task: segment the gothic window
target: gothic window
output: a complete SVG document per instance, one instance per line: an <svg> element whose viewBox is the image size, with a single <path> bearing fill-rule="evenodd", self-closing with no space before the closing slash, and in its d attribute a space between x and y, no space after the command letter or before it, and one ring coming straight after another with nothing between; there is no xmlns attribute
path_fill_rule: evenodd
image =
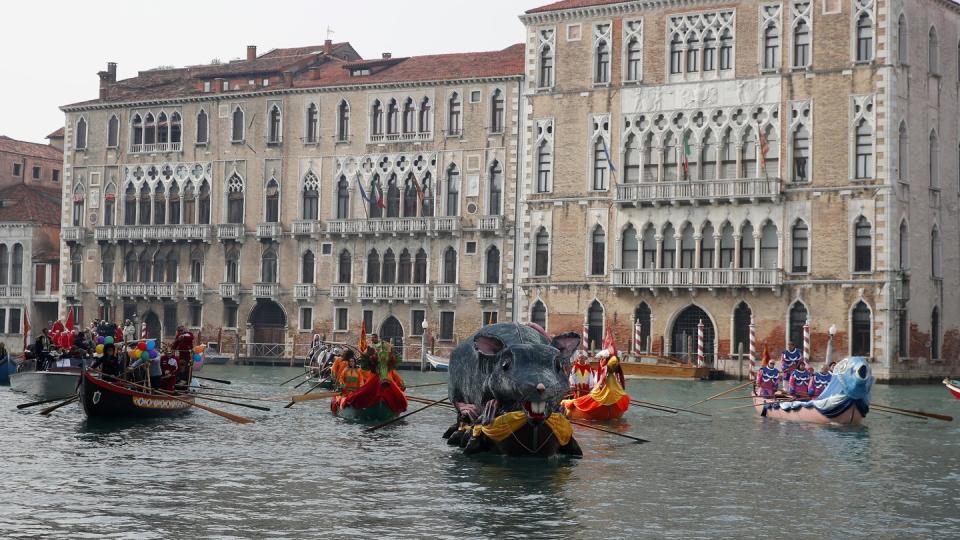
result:
<svg viewBox="0 0 960 540"><path fill-rule="evenodd" d="M337 202L336 219L349 219L349 186L345 175L341 175L337 185Z"/></svg>
<svg viewBox="0 0 960 540"><path fill-rule="evenodd" d="M535 236L534 275L540 277L549 275L549 235L544 227L540 227Z"/></svg>
<svg viewBox="0 0 960 540"><path fill-rule="evenodd" d="M381 208L380 203L385 201L384 194L379 176L375 174L372 177L368 194L369 199L368 212L370 218L379 218L383 217L383 208Z"/></svg>
<svg viewBox="0 0 960 540"><path fill-rule="evenodd" d="M119 120L116 115L112 115L108 122L107 147L111 148L115 148L118 146L119 126Z"/></svg>
<svg viewBox="0 0 960 540"><path fill-rule="evenodd" d="M940 359L940 316L938 307L934 307L931 316L931 327L930 350L931 359Z"/></svg>
<svg viewBox="0 0 960 540"><path fill-rule="evenodd" d="M678 166L677 157L678 149L676 137L673 132L667 132L663 141L663 181L669 182L678 180Z"/></svg>
<svg viewBox="0 0 960 540"><path fill-rule="evenodd" d="M205 179L201 184L199 191L198 204L198 224L203 224L207 225L211 223L210 187L208 183Z"/></svg>
<svg viewBox="0 0 960 540"><path fill-rule="evenodd" d="M139 114L135 114L131 122L132 130L132 143L134 147L133 151L136 151L136 146L143 144L144 131L142 118Z"/></svg>
<svg viewBox="0 0 960 540"><path fill-rule="evenodd" d="M542 141L538 148L537 155L537 193L541 193L548 192L550 188L550 179L552 164L552 158L548 141Z"/></svg>
<svg viewBox="0 0 960 540"><path fill-rule="evenodd" d="M343 142L348 140L350 133L350 108L348 102L345 100L341 100L337 109L337 133L338 141Z"/></svg>
<svg viewBox="0 0 960 540"><path fill-rule="evenodd" d="M124 195L124 225L132 225L136 224L137 212L137 192L132 183L128 183Z"/></svg>
<svg viewBox="0 0 960 540"><path fill-rule="evenodd" d="M679 33L674 33L671 35L670 48L670 74L680 74L682 71L683 45L683 41Z"/></svg>
<svg viewBox="0 0 960 540"><path fill-rule="evenodd" d="M707 129L704 135L703 142L700 154L700 179L709 181L715 179L717 174L717 164L718 148L716 136L713 130Z"/></svg>
<svg viewBox="0 0 960 540"><path fill-rule="evenodd" d="M421 216L428 217L432 217L434 214L434 189L431 174L428 172L424 174L421 185L422 196L421 199Z"/></svg>
<svg viewBox="0 0 960 540"><path fill-rule="evenodd" d="M545 45L540 52L539 87L544 88L553 87L553 69L554 61L553 50L549 45Z"/></svg>
<svg viewBox="0 0 960 540"><path fill-rule="evenodd" d="M420 248L415 256L414 265L414 272L413 281L417 284L425 284L427 281L427 255L423 248Z"/></svg>
<svg viewBox="0 0 960 540"><path fill-rule="evenodd" d="M719 179L733 179L737 177L737 150L733 130L728 128L723 137L720 148L720 164Z"/></svg>
<svg viewBox="0 0 960 540"><path fill-rule="evenodd" d="M708 30L705 34L703 40L703 49L702 54L703 58L702 65L702 70L705 72L715 71L716 67L717 40L713 30ZM691 38L688 43L688 71L696 71L696 60L699 53L695 40ZM691 62L693 65L693 69L689 68Z"/></svg>
<svg viewBox="0 0 960 540"><path fill-rule="evenodd" d="M874 174L873 145L873 134L872 129L866 119L861 119L857 124L855 130L855 145L856 149L855 178L860 179L872 178Z"/></svg>
<svg viewBox="0 0 960 540"><path fill-rule="evenodd" d="M191 252L190 273L190 282L197 283L201 283L203 280L203 251L196 249Z"/></svg>
<svg viewBox="0 0 960 540"><path fill-rule="evenodd" d="M158 249L154 252L153 259L153 270L152 281L159 283L165 282L166 278L166 265L165 254Z"/></svg>
<svg viewBox="0 0 960 540"><path fill-rule="evenodd" d="M271 248L264 251L261 260L261 282L266 283L277 283L277 265L278 261L276 252Z"/></svg>
<svg viewBox="0 0 960 540"><path fill-rule="evenodd" d="M182 122L181 115L177 112L171 113L170 124L170 142L178 144L182 142Z"/></svg>
<svg viewBox="0 0 960 540"><path fill-rule="evenodd" d="M792 254L791 271L797 273L804 273L808 272L809 244L809 232L806 223L801 220L797 220L792 229L791 234L791 242Z"/></svg>
<svg viewBox="0 0 960 540"><path fill-rule="evenodd" d="M154 191L154 224L165 224L166 212L166 198L163 184L158 182Z"/></svg>
<svg viewBox="0 0 960 540"><path fill-rule="evenodd" d="M870 272L872 268L872 227L865 217L861 216L855 221L854 234L854 272Z"/></svg>
<svg viewBox="0 0 960 540"><path fill-rule="evenodd" d="M305 128L305 132L304 141L309 144L316 143L318 139L318 109L315 103L310 103L306 109Z"/></svg>
<svg viewBox="0 0 960 540"><path fill-rule="evenodd" d="M796 345L802 345L803 341L803 328L808 318L808 312L806 307L801 301L797 300L791 307L789 314L788 337L788 341Z"/></svg>
<svg viewBox="0 0 960 540"><path fill-rule="evenodd" d="M898 269L902 271L908 269L909 265L909 235L908 226L905 220L901 222L899 229L899 250Z"/></svg>
<svg viewBox="0 0 960 540"><path fill-rule="evenodd" d="M459 135L462 130L462 104L460 96L457 92L452 93L448 102L448 135Z"/></svg>
<svg viewBox="0 0 960 540"><path fill-rule="evenodd" d="M393 135L398 133L399 127L399 106L396 99L391 99L388 105L386 123L386 131L388 135Z"/></svg>
<svg viewBox="0 0 960 540"><path fill-rule="evenodd" d="M546 329L546 308L542 301L536 300L531 308L530 321L544 329Z"/></svg>
<svg viewBox="0 0 960 540"><path fill-rule="evenodd" d="M661 155L660 150L653 148L653 135L649 134L643 139L642 150L642 182L654 182L658 181L658 171Z"/></svg>
<svg viewBox="0 0 960 540"><path fill-rule="evenodd" d="M182 222L185 224L191 224L195 223L195 219L196 203L193 185L191 181L188 181L184 188L182 200L183 209L182 210Z"/></svg>
<svg viewBox="0 0 960 540"><path fill-rule="evenodd" d="M740 178L755 178L759 177L757 165L758 148L757 141L757 131L751 127L745 130L742 148Z"/></svg>
<svg viewBox="0 0 960 540"><path fill-rule="evenodd" d="M491 165L489 172L489 202L488 215L500 215L502 211L503 171L499 162L495 160Z"/></svg>
<svg viewBox="0 0 960 540"><path fill-rule="evenodd" d="M859 301L854 308L851 315L852 320L851 327L851 356L870 356L871 348L871 314L869 308L864 301Z"/></svg>
<svg viewBox="0 0 960 540"><path fill-rule="evenodd" d="M148 184L144 183L141 187L139 194L139 225L149 225L151 222L151 203L150 190Z"/></svg>
<svg viewBox="0 0 960 540"><path fill-rule="evenodd" d="M793 181L798 183L810 181L809 171L810 165L809 161L810 143L810 138L808 130L804 124L798 124L793 133L793 160L792 177Z"/></svg>
<svg viewBox="0 0 960 540"><path fill-rule="evenodd" d="M458 189L459 181L459 170L455 164L451 164L447 170L446 195L446 215L453 217L460 215L458 206L459 198L459 193Z"/></svg>
<svg viewBox="0 0 960 540"><path fill-rule="evenodd" d="M688 223L683 229L680 238L680 253L679 268L690 269L694 268L695 264L696 246L694 238L694 234L693 227Z"/></svg>
<svg viewBox="0 0 960 540"><path fill-rule="evenodd" d="M603 308L598 301L594 300L589 307L587 315L588 330L587 335L587 348L594 351L602 347L604 320L604 312Z"/></svg>
<svg viewBox="0 0 960 540"><path fill-rule="evenodd" d="M206 111L202 109L198 112L196 119L196 144L206 144L208 140L208 117Z"/></svg>
<svg viewBox="0 0 960 540"><path fill-rule="evenodd" d="M637 269L639 261L639 248L636 228L631 223L623 232L621 236L621 268L626 270L631 269Z"/></svg>
<svg viewBox="0 0 960 540"><path fill-rule="evenodd" d="M872 20L867 12L863 12L858 16L856 24L856 60L862 62L868 61L873 59L873 35L874 33Z"/></svg>
<svg viewBox="0 0 960 540"><path fill-rule="evenodd" d="M811 62L811 34L809 22L809 18L811 10L811 4L808 0L803 2L795 2L793 6L793 13L794 17L793 26L793 52L792 67L797 68L804 68L809 66Z"/></svg>
<svg viewBox="0 0 960 540"><path fill-rule="evenodd" d="M938 46L939 48L937 33L935 28L931 26L928 36L928 71L933 74L939 73L939 55Z"/></svg>
<svg viewBox="0 0 960 540"><path fill-rule="evenodd" d="M698 66L698 60L700 53L700 43L698 34L694 33L690 33L687 38L686 45L686 72L695 72L699 71Z"/></svg>
<svg viewBox="0 0 960 540"><path fill-rule="evenodd" d="M168 213L169 217L168 221L170 224L177 225L181 223L181 202L179 186L176 181L173 181L169 190L168 191Z"/></svg>
<svg viewBox="0 0 960 540"><path fill-rule="evenodd" d="M715 248L716 242L714 236L714 228L710 222L706 222L702 230L702 235L701 239L699 268L709 269L714 268L715 260Z"/></svg>
<svg viewBox="0 0 960 540"><path fill-rule="evenodd" d="M410 253L408 249L404 248L399 257L397 282L401 284L407 284L411 283L412 275L412 265Z"/></svg>
<svg viewBox="0 0 960 540"><path fill-rule="evenodd" d="M594 229L591 238L591 247L590 270L590 275L603 275L605 272L605 258L606 252L605 233L602 227L598 225Z"/></svg>
<svg viewBox="0 0 960 540"><path fill-rule="evenodd" d="M115 225L116 201L116 184L110 183L105 190L103 210L103 226L111 226Z"/></svg>
<svg viewBox="0 0 960 540"><path fill-rule="evenodd" d="M152 265L151 267L152 256L145 250L140 252L138 260L138 277L140 282L151 282L151 273Z"/></svg>
<svg viewBox="0 0 960 540"><path fill-rule="evenodd" d="M175 283L179 282L179 259L176 250L171 249L166 255L166 283Z"/></svg>
<svg viewBox="0 0 960 540"><path fill-rule="evenodd" d="M748 305L744 302L740 302L734 310L734 340L732 344L732 351L736 354L745 354L749 352L749 340L750 326L752 319L752 311Z"/></svg>
<svg viewBox="0 0 960 540"><path fill-rule="evenodd" d="M602 137L597 137L593 145L593 165L592 190L603 191L608 189L608 180L607 178L609 170L605 142Z"/></svg>
<svg viewBox="0 0 960 540"><path fill-rule="evenodd" d="M503 93L500 89L496 89L491 97L491 110L490 129L491 133L502 133L504 129L505 111L505 102Z"/></svg>
<svg viewBox="0 0 960 540"><path fill-rule="evenodd" d="M389 248L384 252L381 276L381 282L387 284L391 284L396 282L396 258L393 249Z"/></svg>
<svg viewBox="0 0 960 540"><path fill-rule="evenodd" d="M168 119L166 113L160 112L157 118L157 143L163 144L168 142L169 134L169 128Z"/></svg>
<svg viewBox="0 0 960 540"><path fill-rule="evenodd" d="M229 179L227 183L227 223L236 224L240 224L244 223L244 187L243 180L235 172Z"/></svg>
<svg viewBox="0 0 960 540"><path fill-rule="evenodd" d="M402 204L404 217L416 217L417 213L418 199L417 180L411 172L407 177L404 184Z"/></svg>
<svg viewBox="0 0 960 540"><path fill-rule="evenodd" d="M340 254L338 260L338 278L337 282L340 284L347 284L351 282L352 270L352 259L349 251L343 250Z"/></svg>
<svg viewBox="0 0 960 540"><path fill-rule="evenodd" d="M372 249L368 254L367 259L367 272L366 281L370 284L375 284L380 282L380 259L379 254L376 249Z"/></svg>
<svg viewBox="0 0 960 540"><path fill-rule="evenodd" d="M407 134L411 134L415 132L416 128L415 119L416 113L414 103L412 98L408 98L403 102L402 121L402 133Z"/></svg>
<svg viewBox="0 0 960 540"><path fill-rule="evenodd" d="M500 279L500 251L496 246L492 246L486 251L485 270L485 279L484 283L492 284L499 283Z"/></svg>
<svg viewBox="0 0 960 540"><path fill-rule="evenodd" d="M720 241L720 249L719 253L720 259L720 267L725 269L733 267L735 260L735 239L733 233L733 226L729 223L725 223L721 230Z"/></svg>
<svg viewBox="0 0 960 540"><path fill-rule="evenodd" d="M8 271L9 259L9 251L6 244L0 244L0 285L7 285L9 281Z"/></svg>
<svg viewBox="0 0 960 540"><path fill-rule="evenodd" d="M316 220L319 216L319 180L311 170L305 176L303 180L302 205L302 219L307 220Z"/></svg>
<svg viewBox="0 0 960 540"><path fill-rule="evenodd" d="M929 140L929 167L930 189L940 189L939 143L937 134L935 130L931 130Z"/></svg>
<svg viewBox="0 0 960 540"><path fill-rule="evenodd" d="M234 248L227 251L225 259L226 260L225 277L225 282L230 283L239 283L239 270L240 254L238 250Z"/></svg>
<svg viewBox="0 0 960 540"><path fill-rule="evenodd" d="M382 105L379 100L375 100L372 106L371 117L371 134L376 136L384 134L383 127L384 114ZM342 141L347 139L341 138Z"/></svg>
<svg viewBox="0 0 960 540"><path fill-rule="evenodd" d="M762 68L771 70L780 68L781 58L781 44L780 19L781 7L778 5L768 5L766 6L761 6L761 16L763 20L762 39Z"/></svg>
<svg viewBox="0 0 960 540"><path fill-rule="evenodd" d="M157 131L156 120L152 113L147 113L144 119L144 144L151 145L156 143L157 137Z"/></svg>
<svg viewBox="0 0 960 540"><path fill-rule="evenodd" d="M639 183L640 179L640 150L637 143L637 137L632 134L628 136L624 145L623 170L623 182L632 184Z"/></svg>
<svg viewBox="0 0 960 540"><path fill-rule="evenodd" d="M595 56L595 73L594 82L598 84L605 84L610 82L610 52L608 43L604 40L597 41Z"/></svg>
<svg viewBox="0 0 960 540"><path fill-rule="evenodd" d="M137 273L138 261L135 252L131 250L126 255L124 259L124 281L129 282L135 282L137 279Z"/></svg>
<svg viewBox="0 0 960 540"><path fill-rule="evenodd" d="M931 252L930 256L931 264L931 275L935 278L942 278L941 261L941 243L940 234L938 229L935 225L931 233Z"/></svg>
<svg viewBox="0 0 960 540"><path fill-rule="evenodd" d="M279 183L272 177L267 184L265 192L265 204L264 221L267 223L279 223Z"/></svg>
<svg viewBox="0 0 960 540"><path fill-rule="evenodd" d="M84 117L80 117L76 124L75 145L75 149L80 150L85 150L87 147L87 122Z"/></svg>
<svg viewBox="0 0 960 540"><path fill-rule="evenodd" d="M675 229L672 224L668 222L664 227L662 232L661 255L661 261L660 268L668 269L676 267L676 262L677 241Z"/></svg>
<svg viewBox="0 0 960 540"><path fill-rule="evenodd" d="M82 185L77 185L74 190L73 199L72 226L77 227L82 226L84 221L84 214L85 191Z"/></svg>
<svg viewBox="0 0 960 540"><path fill-rule="evenodd" d="M754 268L755 245L754 230L752 225L748 220L741 229L740 250L740 263L739 268Z"/></svg>
<svg viewBox="0 0 960 540"><path fill-rule="evenodd" d="M391 218L400 217L401 197L401 191L399 187L397 178L395 174L391 174L388 180L387 188L386 217Z"/></svg>
<svg viewBox="0 0 960 540"><path fill-rule="evenodd" d="M232 142L243 142L245 132L244 119L244 113L242 108L238 104L235 108L232 114L232 127L231 131L232 137Z"/></svg>
<svg viewBox="0 0 960 540"><path fill-rule="evenodd" d="M733 38L729 29L725 29L720 33L719 66L719 70L730 70L733 66Z"/></svg>
<svg viewBox="0 0 960 540"><path fill-rule="evenodd" d="M624 31L627 36L625 51L625 82L637 82L641 80L642 76L642 21L632 21L624 23Z"/></svg>
<svg viewBox="0 0 960 540"><path fill-rule="evenodd" d="M644 230L642 238L642 267L645 269L652 269L656 267L657 247L656 233L653 225L648 225Z"/></svg>
<svg viewBox="0 0 960 540"><path fill-rule="evenodd" d="M761 230L760 241L760 268L773 269L778 268L779 239L776 226L772 222L767 222Z"/></svg>
<svg viewBox="0 0 960 540"><path fill-rule="evenodd" d="M280 107L277 105L273 105L270 109L268 117L268 144L277 144L281 142L282 135L281 126L282 117Z"/></svg>
<svg viewBox="0 0 960 540"><path fill-rule="evenodd" d="M766 178L772 176L780 178L779 167L779 150L780 146L778 141L776 129L772 125L768 125L764 131L764 137L766 144L766 154L761 157L763 161L763 173ZM760 153L764 151L764 147L760 147Z"/></svg>
<svg viewBox="0 0 960 540"><path fill-rule="evenodd" d="M425 97L421 100L418 115L418 133L428 133L432 132L432 120L431 115L432 111L429 98Z"/></svg>
<svg viewBox="0 0 960 540"><path fill-rule="evenodd" d="M452 247L448 247L444 252L443 261L443 283L448 284L452 284L456 283L457 275L457 253Z"/></svg>

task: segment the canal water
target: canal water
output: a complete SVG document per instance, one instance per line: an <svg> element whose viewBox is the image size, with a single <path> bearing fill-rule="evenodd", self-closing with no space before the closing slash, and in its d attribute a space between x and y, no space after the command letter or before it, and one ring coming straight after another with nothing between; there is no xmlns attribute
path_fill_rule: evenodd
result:
<svg viewBox="0 0 960 540"><path fill-rule="evenodd" d="M76 405L62 408L48 418L13 408L27 398L0 387L0 416L4 471L0 478L0 537L57 538L372 538L598 538L837 537L924 538L956 535L960 527L960 425L870 413L864 428L828 428L760 419L749 408L720 413L717 409L745 404L743 400L712 401L703 407L713 418L631 408L618 428L652 441L641 446L620 438L579 428L574 432L585 452L582 460L536 461L493 457L469 458L439 438L453 420L452 412L435 407L372 434L331 416L326 399L263 412L223 405L224 409L253 418L256 424L237 425L200 410L176 420L91 425ZM629 381L630 394L654 402L684 405L734 386L733 382ZM874 401L897 406L934 410L960 417L960 401L952 400L942 386L875 386ZM234 393L278 395L278 383L296 374L296 369L206 366L203 375L232 380ZM444 380L444 374L404 373L409 385ZM411 394L437 398L446 394L444 385L411 390Z"/></svg>

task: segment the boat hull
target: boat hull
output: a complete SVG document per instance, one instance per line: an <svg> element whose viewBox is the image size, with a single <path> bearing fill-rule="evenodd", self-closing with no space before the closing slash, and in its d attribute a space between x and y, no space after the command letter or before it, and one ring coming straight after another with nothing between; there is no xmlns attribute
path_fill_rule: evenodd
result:
<svg viewBox="0 0 960 540"><path fill-rule="evenodd" d="M625 411L614 405L602 405L589 411L583 411L574 407L566 408L566 415L569 419L576 420L604 421L615 420L622 417Z"/></svg>
<svg viewBox="0 0 960 540"><path fill-rule="evenodd" d="M861 425L864 419L856 405L850 404L848 408L833 417L827 417L815 408L799 408L794 410L772 409L764 410L764 405L773 401L768 398L753 396L755 410L762 416L779 420L801 422L824 425Z"/></svg>
<svg viewBox="0 0 960 540"><path fill-rule="evenodd" d="M399 415L392 410L382 401L370 407L362 408L357 408L350 406L339 407L334 414L342 419L358 422L384 422L394 418Z"/></svg>
<svg viewBox="0 0 960 540"><path fill-rule="evenodd" d="M710 379L715 372L708 367L697 367L693 365L676 363L661 363L629 362L625 361L619 364L625 376L629 378L685 379ZM592 362L593 369L597 369L598 363Z"/></svg>
<svg viewBox="0 0 960 540"><path fill-rule="evenodd" d="M76 394L81 371L69 369L70 370L32 371L19 372L9 375L11 389L12 391L25 393L43 400L65 398Z"/></svg>
<svg viewBox="0 0 960 540"><path fill-rule="evenodd" d="M5 386L10 384L10 375L11 375L17 372L17 366L12 358L7 357L0 365L0 385Z"/></svg>
<svg viewBox="0 0 960 540"><path fill-rule="evenodd" d="M949 380L944 380L944 384L952 396L956 399L960 400L960 382Z"/></svg>
<svg viewBox="0 0 960 540"><path fill-rule="evenodd" d="M178 415L189 411L194 398L190 396L181 396L185 402L165 396L140 392L105 381L88 372L84 374L80 387L80 398L83 410L88 418L148 418Z"/></svg>

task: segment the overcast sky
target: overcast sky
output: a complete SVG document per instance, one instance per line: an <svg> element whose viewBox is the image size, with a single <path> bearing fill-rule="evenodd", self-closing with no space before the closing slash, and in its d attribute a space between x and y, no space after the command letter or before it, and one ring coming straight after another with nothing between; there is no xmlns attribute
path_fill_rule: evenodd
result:
<svg viewBox="0 0 960 540"><path fill-rule="evenodd" d="M43 143L47 134L63 126L64 117L58 106L98 97L98 71L104 70L108 60L118 62L118 79L135 76L138 71L165 65L181 66L209 62L213 57L225 61L244 56L247 45L257 45L259 54L273 48L322 44L328 27L334 30L333 41L349 41L363 58L373 58L388 50L396 56L495 50L523 41L523 27L517 16L529 8L547 4L551 0L363 0L337 1L279 0L253 2L218 0L105 1L47 0L4 4L4 24L0 36L0 66L4 72L0 103L0 135Z"/></svg>

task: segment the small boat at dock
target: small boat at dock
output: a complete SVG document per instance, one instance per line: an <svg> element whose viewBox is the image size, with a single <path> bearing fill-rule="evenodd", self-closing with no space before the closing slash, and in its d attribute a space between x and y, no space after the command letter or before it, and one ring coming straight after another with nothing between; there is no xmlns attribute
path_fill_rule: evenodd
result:
<svg viewBox="0 0 960 540"><path fill-rule="evenodd" d="M960 380L954 380L947 378L943 379L943 383L947 389L954 398L960 399Z"/></svg>
<svg viewBox="0 0 960 540"><path fill-rule="evenodd" d="M84 360L80 358L62 358L49 361L46 370L37 371L35 361L29 360L21 363L18 372L9 375L10 385L12 391L24 393L42 400L49 400L68 397L76 393Z"/></svg>

